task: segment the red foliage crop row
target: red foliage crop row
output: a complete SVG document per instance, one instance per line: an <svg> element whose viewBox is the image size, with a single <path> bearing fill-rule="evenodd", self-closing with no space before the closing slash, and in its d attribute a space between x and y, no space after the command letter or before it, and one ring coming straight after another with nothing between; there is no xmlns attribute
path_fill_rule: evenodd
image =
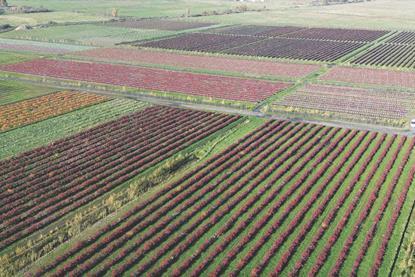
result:
<svg viewBox="0 0 415 277"><path fill-rule="evenodd" d="M367 169L366 167L361 167L358 172L354 176L353 180L347 188L338 201L335 209L331 210L329 214L325 218L322 225L314 235L311 241L306 249L302 252L300 260L297 261L293 269L290 273L290 276L297 276L299 272L314 250L327 229L327 227L329 224L335 217L345 202L347 198L351 193L353 189L356 184L360 179L362 175ZM377 152L379 150L385 139L386 135L384 135L381 140L379 140L369 155L365 160L365 164L369 164L372 159ZM348 211L352 212L354 208L350 208L351 206L355 207L357 202L361 199L361 195L363 194L366 189L369 182L370 178L366 178L365 186L362 187L355 196L353 204L349 206ZM380 157L370 171L373 177L375 170L386 155L389 148L393 140L390 140L388 144L381 153ZM346 175L350 172L351 168L348 166L343 174Z"/></svg>
<svg viewBox="0 0 415 277"><path fill-rule="evenodd" d="M76 153L70 150L62 151L58 150L54 152L55 157L61 157L65 162L59 163L59 158L38 169L35 162L28 167L16 169L17 173L25 170L29 180L16 185L20 189L16 193L22 196L27 202L23 202L17 197L13 197L11 202L7 201L7 197L2 199L8 203L1 208L6 212L2 214L3 224L0 230L1 244L2 248L54 221L58 218L92 200L122 183L163 159L234 121L237 117L200 112L157 107L152 107L126 117L130 121L129 128L126 128L122 134L114 137L111 133L111 128L117 129L117 125L124 120L117 120L105 126L108 139L103 143L97 143L89 144L89 136L83 139L84 147L95 150L88 156L80 160L76 160ZM150 124L153 114L157 115L161 118L172 110L176 111L167 117L167 121L158 130ZM31 190L27 197L24 195L26 188ZM119 147L110 148L113 144Z"/></svg>
<svg viewBox="0 0 415 277"><path fill-rule="evenodd" d="M397 137L373 133L308 124L270 121L211 159L165 186L161 190L137 203L125 213L67 249L62 249L55 259L35 273L36 276L48 275L57 276L68 274L73 276L92 275L96 276L109 275L117 276L127 273L138 276L159 276L165 274L172 276L228 275L235 276L246 272L247 268L253 268L251 275L260 275L276 256L281 257L273 271L274 275L281 274L307 236L312 236L311 246L301 255L305 263L327 229L334 231L334 237L330 237L328 244L334 245L367 188L384 182L383 178L374 179L381 163L386 157L397 158L396 151L389 151ZM331 224L342 207L346 209L345 215L337 225ZM309 234L327 211L327 215L315 234ZM323 266L332 246L324 256L318 257L316 262ZM394 176L403 175L400 171L394 170ZM353 202L347 201L354 192ZM279 253L285 244L284 253ZM368 164L360 169L360 164ZM366 206L372 203L365 201Z"/></svg>
<svg viewBox="0 0 415 277"><path fill-rule="evenodd" d="M371 193L367 202L365 206L359 215L358 220L346 240L333 268L329 271L331 276L337 276L346 258L349 251L352 246L363 223L369 215L374 203L378 198L378 194L389 173L396 161L398 155L401 150L406 138L402 137L399 142L399 146L393 154L381 176L377 181L375 186ZM316 273L313 269L312 274ZM387 199L387 196L384 197ZM315 269L315 267L312 268Z"/></svg>
<svg viewBox="0 0 415 277"><path fill-rule="evenodd" d="M100 267L100 275L105 273L104 271L109 268L135 250L134 260L130 260L122 264L123 271L133 264L144 255L145 252L150 250L159 243L160 237L173 232L160 232L168 225L168 230L176 230L197 212L219 196L226 189L235 184L236 179L229 183L229 187L216 188L216 180L214 184L206 185L214 175L208 176L208 178L203 178L192 185L192 189L201 188L199 192L193 192L189 198L189 194L184 194L169 201L169 203L146 219L138 224L134 221L128 222L128 229L124 228L123 232L118 232L113 234L121 234L120 237L109 236L109 239L112 243L104 248L103 253L99 255L99 259L94 255L94 259L89 261L83 268L88 268L93 267L96 263L104 258L120 247L130 239L129 236L124 235L127 231L136 234L153 223L158 222L151 229L147 231L126 248L114 259L112 259ZM179 220L172 224L173 217L165 215L170 211L175 209L179 215L192 205L190 212L180 216ZM260 146L256 143L249 146L247 150L257 148L254 153L262 152L272 143L266 140L264 144ZM216 169L220 171L224 170L226 165L234 169L240 167L248 156L244 159L240 159L236 164L227 163ZM281 129L285 125L277 126L276 124L276 128L271 130L270 135ZM210 193L209 198L201 201L200 198ZM230 174L226 174L219 179L226 180ZM234 193L239 190L233 189ZM159 242L155 242L158 238Z"/></svg>
<svg viewBox="0 0 415 277"><path fill-rule="evenodd" d="M158 243L153 240L161 240L160 236L162 237L167 234L171 234L171 232L167 232L159 233L159 235L154 238L151 236L154 236L153 232L157 232L159 228L153 227L151 233L147 232L137 240L136 240L132 246L127 248L123 250L122 255L118 255L116 259L118 260L129 253L133 249L142 246L141 251L137 252L137 250L134 255L134 259L131 259L123 263L121 267L114 272L121 272L127 270L129 266L133 265L145 252L150 250L158 244ZM209 198L204 200L197 205L193 207L190 211L190 215L188 214L184 215L180 217L180 221L168 227L169 230L176 230L180 226L181 222L183 223L187 221L187 218L192 216L192 214L198 211L208 204L217 197L218 193L228 188L243 176L241 174L239 177L235 177L228 181L228 185L214 191L214 194L210 195ZM233 188L225 194L225 200L221 200L220 204L221 203L225 203L227 199L240 190L243 185L238 183L236 188ZM114 259L100 267L100 271L99 274L103 274L105 269L113 265ZM259 153L268 147L272 141L267 141L266 145L262 145L259 149L252 154ZM231 166L235 168L241 167L247 160L240 160L238 164ZM204 187L200 195L204 195L208 192L212 190L212 188ZM277 145L272 145L274 146L266 151L269 154L276 149ZM244 170L240 173L244 174L248 174L249 170L244 168ZM220 180L226 180L230 174L221 177ZM295 134L295 130L291 130L287 136ZM192 226L187 230L183 233L191 233ZM155 217L157 219L163 215L158 213ZM213 211L220 205L214 205ZM205 212L204 217L211 213ZM136 227L133 231L133 233L137 233ZM277 138L284 134L281 132ZM146 241L146 236L147 239L152 238L150 241ZM219 181L215 181L215 184L221 182ZM198 218L198 220L203 220L203 218ZM143 241L147 242L143 245L142 245ZM257 163L262 160L258 159ZM194 226L197 226L196 223L195 221ZM165 221L162 221L164 226ZM169 244L173 246L176 244ZM186 202L190 202L187 199ZM284 129L290 130L286 128ZM165 248L162 249L166 250Z"/></svg>
<svg viewBox="0 0 415 277"><path fill-rule="evenodd" d="M370 144L375 138L377 134L372 133L371 139L366 141L352 160L343 171L330 191L320 203L317 210L313 211L311 219L307 221L306 225L302 227L299 233L291 243L288 249L284 253L278 263L273 272L274 275L280 275L287 263L301 243L304 238L308 233L327 207L329 202L341 186L353 168L358 162ZM354 188L355 182L352 182L347 185L346 191L342 194L342 198L337 203L336 208L341 206L342 200L346 198ZM368 158L369 162L378 149L378 148L372 149L371 154ZM296 222L292 222L288 225L295 228L299 226L299 221ZM284 232L286 238L293 230L289 228ZM340 167L337 166L338 170L331 170L336 174L340 173ZM277 252L279 245L274 247L274 252ZM323 182L327 182L332 176L327 177ZM378 140L377 145L381 145L382 140ZM356 146L354 150L359 149ZM386 138L386 135L382 136ZM333 213L333 210L329 211Z"/></svg>
<svg viewBox="0 0 415 277"><path fill-rule="evenodd" d="M167 135L171 128L168 116L174 116L174 113L160 113L155 116L153 120L146 122L147 126L152 126L147 130L147 133L155 131L157 127L159 134L148 139L142 132L128 138L133 143L127 143L123 140L111 140L111 135L99 141L100 146L105 145L105 150L103 147L97 148L97 141L89 145L83 148L87 150L83 155L69 155L62 160L56 162L51 166L46 164L41 167L36 166L36 171L21 171L2 181L1 183L8 184L13 183L13 186L8 186L8 189L13 189L12 193L7 193L3 195L7 197L5 204L12 203L6 207L0 208L1 213L0 218L3 220L8 218L8 214L13 214L28 206L23 204L27 201L33 202L41 197L39 202L50 197L57 193L63 192L70 187L70 179L66 180L62 180L62 173L73 178L86 178L81 174L87 174L81 169L97 165L97 160L93 158L99 157L99 161L108 168L108 162L111 162L113 158L113 151L118 150L117 157L121 157L124 151L129 151L126 158L136 154L136 149L140 149L140 153L144 153L154 145L164 142L174 135ZM127 128L142 127L131 123L126 127L115 133L111 133L112 136L123 137ZM176 117L176 123L178 127L187 121L185 114ZM69 161L72 166L71 170L66 167ZM93 177L99 173L92 172L88 172ZM10 210L17 206L20 210L16 209ZM98 169L101 170L106 168L104 166ZM161 125L155 125L156 122ZM53 175L49 173L53 171Z"/></svg>
<svg viewBox="0 0 415 277"><path fill-rule="evenodd" d="M355 277L362 261L365 256L367 250L371 244L374 238L379 224L383 216L386 209L391 201L392 195L401 177L402 173L408 162L414 146L415 140L413 140L410 146L406 151L404 156L402 159L398 169L393 177L391 184L389 184L388 189L380 207L377 212L373 221L372 225L368 231L364 240L364 244L360 248L359 254L355 260L352 267L351 274ZM332 273L337 274L338 270L337 271L335 267ZM402 203L403 203L405 199L403 196ZM392 227L395 225L391 225Z"/></svg>
<svg viewBox="0 0 415 277"><path fill-rule="evenodd" d="M352 61L352 63L365 65L386 66L414 68L415 68L415 59L413 55L415 49L415 45L388 44L382 44L372 49L371 49L362 55Z"/></svg>
<svg viewBox="0 0 415 277"><path fill-rule="evenodd" d="M322 77L323 80L342 82L362 84L379 85L392 86L390 87L415 88L415 73L411 72L397 71L381 69L358 68L346 67L335 67Z"/></svg>
<svg viewBox="0 0 415 277"><path fill-rule="evenodd" d="M280 139L283 133L279 134L276 138L277 142L273 139L266 142L269 146L262 147L251 154L257 158L252 163L248 163L249 159L240 161L229 169L230 172L220 177L215 183L225 183L226 184L215 190L210 196L191 208L190 214L186 214L180 217L180 221L169 226L168 229L173 231L178 229L180 225L190 221L191 217L196 213L203 210L203 214L195 220L192 220L192 224L183 230L183 234L178 236L167 236L168 232L158 233L158 235L145 243L144 248L134 252L134 256L122 264L122 271L125 271L127 265L131 266L137 263L151 248L145 249L148 243L156 246L164 240L168 240L157 253L163 254L178 244L184 238L184 234L192 234L185 245L180 245L182 250L191 245L189 242L197 239L196 234L202 234L207 231L212 227L229 211L243 200L243 195L247 195L255 186L250 185L246 187L250 181L254 180L267 166L284 153L284 151L292 145L280 146L291 136L293 136L293 143L299 140L306 141L312 137L312 132L305 133L304 131L296 134L293 132L288 133L284 139ZM158 260L161 255L155 255L148 261L140 266L134 273L139 275L145 272ZM172 258L162 260L163 267L157 269L157 272L151 273L158 276L172 260ZM205 218L210 217L213 222L199 226ZM180 252L175 251L172 255L177 258ZM213 205L205 210L203 209L213 202ZM217 194L224 191L222 196ZM238 194L243 188L244 192ZM231 198L237 195L236 198ZM149 237L152 237L150 232ZM236 173L233 177L231 175Z"/></svg>
<svg viewBox="0 0 415 277"><path fill-rule="evenodd" d="M165 52L153 51L141 49L106 48L98 48L85 51L77 52L76 55L81 56L101 59L105 60L118 61L133 62L145 64L156 64L198 69L215 70L220 71L235 72L259 76L276 76L297 78L304 77L319 69L319 65L303 64L294 64L264 61L248 60L222 57L208 56L189 55Z"/></svg>
<svg viewBox="0 0 415 277"><path fill-rule="evenodd" d="M383 237L381 243L375 256L375 260L370 270L369 276L373 277L377 276L380 268L382 264L388 243L391 237L396 223L400 214L400 212L404 204L410 187L413 183L415 174L415 164L411 169L407 180L400 194L392 215L390 220L387 226L387 230Z"/></svg>
<svg viewBox="0 0 415 277"><path fill-rule="evenodd" d="M193 95L223 99L257 102L262 100L288 87L288 83L218 76L203 74L190 73L121 65L52 60L41 59L16 64L3 66L2 70L28 74L75 80L124 86L157 91L175 92Z"/></svg>
<svg viewBox="0 0 415 277"><path fill-rule="evenodd" d="M295 207L300 203L307 192L311 190L312 186L318 184L318 186L312 193L312 195L308 201L303 205L301 209L294 218L288 225L288 229L292 229L296 227L310 208L320 197L326 188L330 180L338 173L341 166L345 164L354 151L360 144L366 135L365 133L361 133L352 146L352 151L348 152L347 155L343 156L337 167L330 171L330 176L323 181L318 182L331 165L331 164L344 150L349 144L356 134L357 132L351 134L347 138L340 146L336 148L337 144L332 145L332 147L324 150L323 155L314 160L308 171L304 172L297 182L298 185L306 183L300 194L290 202L288 206L284 209L283 214L279 216L265 233L267 236L271 236L273 232L282 227L282 224ZM252 269L251 275L257 276L261 273L280 247L285 242L285 238L290 234L282 232L281 236L275 241L265 254L259 264ZM270 237L262 237L254 246L249 252L258 252L269 238ZM325 161L323 166L316 172L310 180L306 181L314 168L324 160ZM250 259L244 257L237 270L240 270L247 265ZM248 255L251 259L254 256ZM340 139L337 143L341 141Z"/></svg>
<svg viewBox="0 0 415 277"><path fill-rule="evenodd" d="M165 204L182 193L186 193L188 188L194 188L193 184L198 181L204 178L211 178L213 175L212 170L223 165L228 166L239 157L244 149L248 149L247 154L255 147L268 138L271 133L270 131L273 127L270 121L257 130L255 135L249 134L227 149L225 153L216 155L200 166L186 174L178 180L166 186L157 193L140 203L130 210L118 221L107 225L97 232L91 237L86 240L80 241L76 246L72 248L63 255L58 257L50 264L38 271L36 275L40 276L45 272L50 270L92 243L102 237L108 232L124 224L134 216L139 220L141 220L150 215ZM189 194L194 192L192 189ZM68 269L71 268L69 263ZM180 184L180 189L177 188Z"/></svg>
<svg viewBox="0 0 415 277"><path fill-rule="evenodd" d="M344 229L352 213L356 207L361 198L362 192L354 196L353 200L347 208L346 213L342 218L340 222L336 227L334 233L330 237L327 242L324 246L323 250L318 253L318 257L311 270L308 274L311 276L318 273L328 257L330 253L331 249L336 242L340 235L340 234ZM370 173L366 178L364 182L364 187L366 187L372 179L378 167L381 162L379 159L376 164L372 166ZM390 146L389 144L387 150L385 147L384 151L387 152ZM392 141L389 142L392 143Z"/></svg>

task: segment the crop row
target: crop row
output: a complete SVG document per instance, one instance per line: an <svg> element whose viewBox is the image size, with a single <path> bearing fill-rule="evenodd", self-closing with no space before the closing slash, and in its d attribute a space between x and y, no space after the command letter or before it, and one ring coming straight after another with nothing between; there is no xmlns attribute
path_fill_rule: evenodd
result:
<svg viewBox="0 0 415 277"><path fill-rule="evenodd" d="M315 40L300 39L276 38L265 39L260 37L235 35L196 33L192 33L170 38L138 44L139 46L183 50L209 52L218 52L230 54L279 58L326 61L334 61L346 55L363 46L364 43Z"/></svg>
<svg viewBox="0 0 415 277"><path fill-rule="evenodd" d="M237 26L233 26L210 30L207 31L210 32L234 35L243 35L265 37L279 37L303 39L322 40L362 42L371 42L383 36L389 32L387 31L366 30L352 29L326 28L310 28L287 26L273 26L251 25L239 25Z"/></svg>
<svg viewBox="0 0 415 277"><path fill-rule="evenodd" d="M322 80L331 81L351 83L366 85L373 85L386 86L398 88L408 88L415 89L415 73L411 72L398 71L382 69L359 68L345 67L335 67L326 74L321 77Z"/></svg>
<svg viewBox="0 0 415 277"><path fill-rule="evenodd" d="M156 51L152 51L141 49L103 48L93 49L93 50L77 52L75 55L90 58L114 61L132 62L142 64L155 64L179 67L219 71L224 72L237 72L245 75L281 77L296 78L304 77L319 69L320 66L308 64L294 64L263 61L248 60L209 56L189 55Z"/></svg>
<svg viewBox="0 0 415 277"><path fill-rule="evenodd" d="M65 91L55 93L3 106L0 111L0 131L4 131L13 128L43 120L47 118L55 116L104 101L108 99L107 97L78 92Z"/></svg>
<svg viewBox="0 0 415 277"><path fill-rule="evenodd" d="M304 29L297 32L290 33L282 36L284 37L308 39L325 40L343 41L366 42L370 42L375 40L389 33L386 31L366 30L352 29L326 28L307 28L309 29Z"/></svg>
<svg viewBox="0 0 415 277"><path fill-rule="evenodd" d="M165 186L158 192L139 202L115 220L101 227L87 237L58 252L54 260L45 264L33 273L38 276L48 273L55 277L64 274L79 276L87 274L98 276L109 274L116 276L126 273L141 275L159 276L166 273L171 276L199 276L205 274L216 276L227 273L231 276L251 274L255 276L267 272L282 276L287 264L302 256L302 263L295 262L298 273L308 261L325 232L329 230L361 230L346 220L340 222L345 225L339 229L334 220L342 208L354 215L356 205L361 202L366 206L365 217L379 203L388 203L391 198L366 197L367 193L377 195L378 188L393 187L384 181L392 175L397 187L403 186L403 172L407 167L407 161L412 157L414 140L394 136L308 124L279 121L269 121L261 127L195 169ZM305 246L307 239L313 239L313 244L300 256L295 251ZM405 148L406 154L399 167L394 165ZM321 252L315 263L321 265L325 264L324 256ZM383 237L377 229L374 238ZM318 233L310 232L317 226ZM399 190L390 190L393 195ZM339 234L330 241L339 239ZM391 144L397 145L392 151ZM356 200L350 202L351 196ZM285 255L279 253L284 249ZM387 165L379 167L383 162Z"/></svg>
<svg viewBox="0 0 415 277"><path fill-rule="evenodd" d="M415 45L415 32L401 32L387 40L386 43L407 44Z"/></svg>
<svg viewBox="0 0 415 277"><path fill-rule="evenodd" d="M1 242L0 247L3 248L53 222L76 208L84 205L103 194L123 183L156 163L227 125L237 119L237 117L209 113L158 107L151 107L144 110L102 125L45 147L39 148L12 159L0 162L1 182L0 199L2 203L0 233Z"/></svg>
<svg viewBox="0 0 415 277"><path fill-rule="evenodd" d="M386 44L382 44L366 52L362 55L352 61L352 63L357 64L365 65L386 66L398 67L415 68L415 58L414 54L415 49L415 45Z"/></svg>
<svg viewBox="0 0 415 277"><path fill-rule="evenodd" d="M243 36L229 35L220 34L200 33L188 33L190 34L185 34L171 38L135 44L139 46L158 48L181 50L191 51L210 52L220 52L227 49L243 45L252 43L258 41L263 40L263 38L257 37Z"/></svg>
<svg viewBox="0 0 415 277"><path fill-rule="evenodd" d="M105 102L51 118L0 134L0 139L4 147L0 149L0 160L16 155L53 142L66 137L96 126L105 122L111 121L133 112L146 108L148 104L138 101L123 99L114 99Z"/></svg>
<svg viewBox="0 0 415 277"><path fill-rule="evenodd" d="M273 38L249 44L223 51L225 53L241 55L271 57L276 58L297 59L306 60L325 61L327 62L336 60L350 53L364 45L363 43L328 41L298 39L277 38Z"/></svg>
<svg viewBox="0 0 415 277"><path fill-rule="evenodd" d="M132 87L148 90L174 92L219 99L224 99L257 102L271 96L275 93L288 87L289 83L276 82L209 75L183 72L171 71L160 69L110 64L93 63L41 59L37 60L4 66L3 70L28 74L92 82Z"/></svg>
<svg viewBox="0 0 415 277"><path fill-rule="evenodd" d="M286 96L276 103L275 109L277 106L292 107L307 110L318 110L323 114L330 112L338 114L345 114L350 115L358 119L364 120L369 119L373 121L379 121L391 119L399 121L400 120L405 121L409 113L415 112L415 97L412 93L398 92L378 92L367 89L361 89L324 85L306 85L306 86Z"/></svg>

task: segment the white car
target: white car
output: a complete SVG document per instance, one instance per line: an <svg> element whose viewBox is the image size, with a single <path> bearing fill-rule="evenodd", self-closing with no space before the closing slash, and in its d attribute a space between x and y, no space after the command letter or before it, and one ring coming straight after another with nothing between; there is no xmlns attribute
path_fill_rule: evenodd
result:
<svg viewBox="0 0 415 277"><path fill-rule="evenodd" d="M411 126L411 128L415 129L415 119L412 119L410 124Z"/></svg>

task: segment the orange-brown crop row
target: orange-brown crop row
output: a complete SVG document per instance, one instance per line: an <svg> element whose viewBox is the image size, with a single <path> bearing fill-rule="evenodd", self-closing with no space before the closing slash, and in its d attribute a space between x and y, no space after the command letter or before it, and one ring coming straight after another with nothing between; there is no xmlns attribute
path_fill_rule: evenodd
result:
<svg viewBox="0 0 415 277"><path fill-rule="evenodd" d="M0 110L0 131L4 131L24 125L30 124L44 119L62 114L87 106L107 100L108 98L101 96L79 92L67 91L64 91L55 93L8 105L3 106Z"/></svg>

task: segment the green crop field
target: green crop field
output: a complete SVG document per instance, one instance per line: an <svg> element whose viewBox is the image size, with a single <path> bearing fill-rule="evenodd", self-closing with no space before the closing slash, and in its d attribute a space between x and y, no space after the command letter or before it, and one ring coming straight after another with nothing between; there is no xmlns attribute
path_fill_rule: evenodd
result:
<svg viewBox="0 0 415 277"><path fill-rule="evenodd" d="M56 26L31 30L19 31L14 31L1 34L0 37L12 39L20 39L49 42L98 46L113 45L117 43L140 40L151 39L175 34L175 32L168 31L131 29L127 28L112 27L108 27L104 25L82 24L77 25L61 26Z"/></svg>
<svg viewBox="0 0 415 277"><path fill-rule="evenodd" d="M2 50L0 50L0 64L4 64L15 63L29 60L37 58L39 58L39 56L34 54L18 53L14 52L10 52Z"/></svg>
<svg viewBox="0 0 415 277"><path fill-rule="evenodd" d="M55 88L46 87L27 84L15 81L6 81L0 80L0 105L10 104L11 103L39 96L53 92L58 90ZM5 54L6 57L9 54Z"/></svg>

